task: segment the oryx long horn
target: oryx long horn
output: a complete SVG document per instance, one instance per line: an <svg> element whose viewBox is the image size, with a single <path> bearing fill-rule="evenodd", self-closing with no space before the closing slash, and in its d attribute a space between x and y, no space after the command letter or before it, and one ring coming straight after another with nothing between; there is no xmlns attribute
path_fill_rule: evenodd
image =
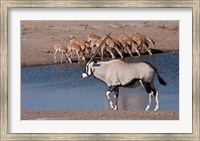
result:
<svg viewBox="0 0 200 141"><path fill-rule="evenodd" d="M106 37L104 39L97 48L95 53L94 54L88 62L94 61L93 60L96 56L98 52L103 45L106 41L107 38L110 37L110 36L112 32L111 32L107 35L106 33Z"/></svg>

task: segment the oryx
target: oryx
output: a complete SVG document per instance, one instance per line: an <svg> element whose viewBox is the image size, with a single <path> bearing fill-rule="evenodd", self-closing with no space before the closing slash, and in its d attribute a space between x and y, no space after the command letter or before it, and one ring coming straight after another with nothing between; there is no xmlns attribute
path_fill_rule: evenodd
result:
<svg viewBox="0 0 200 141"><path fill-rule="evenodd" d="M145 62L131 63L126 63L120 60L103 61L97 62L94 61L95 56L102 45L108 37L110 35L107 35L107 36L102 42L99 46L94 55L89 61L86 65L85 71L82 75L83 78L85 78L92 75L97 79L98 79L106 83L109 88L106 93L108 99L111 107L111 109L116 110L118 109L118 103L117 105L119 92L119 87L127 87L132 88L136 87L140 85L144 86L145 89L149 96L149 101L146 110L149 110L151 104L151 100L152 96L155 96L156 106L154 110L155 111L159 109L159 104L158 93L155 88L153 83L156 73L160 83L163 85L166 85L165 81L162 79L157 70L154 66L149 63ZM111 99L110 95L114 90L115 96L114 94L115 101L114 105Z"/></svg>

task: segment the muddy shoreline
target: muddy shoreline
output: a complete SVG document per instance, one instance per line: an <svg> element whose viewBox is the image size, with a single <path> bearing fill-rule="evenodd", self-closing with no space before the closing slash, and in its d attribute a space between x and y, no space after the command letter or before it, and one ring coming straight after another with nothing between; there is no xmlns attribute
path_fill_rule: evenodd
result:
<svg viewBox="0 0 200 141"><path fill-rule="evenodd" d="M60 62L54 63L56 62L50 61L52 62L35 62L23 63L22 61L21 66L21 68L32 67L36 67L40 66L51 65L60 64ZM178 50L162 50L162 51L158 53L154 53L154 54L169 53L177 53L180 51ZM51 51L49 54L52 54L52 57L53 55ZM78 63L75 61L73 61L73 63ZM86 58L86 60L89 60L89 58Z"/></svg>
<svg viewBox="0 0 200 141"><path fill-rule="evenodd" d="M179 120L179 112L175 111L148 111L130 110L120 110L116 111L110 110L38 110L22 109L21 114L21 120Z"/></svg>

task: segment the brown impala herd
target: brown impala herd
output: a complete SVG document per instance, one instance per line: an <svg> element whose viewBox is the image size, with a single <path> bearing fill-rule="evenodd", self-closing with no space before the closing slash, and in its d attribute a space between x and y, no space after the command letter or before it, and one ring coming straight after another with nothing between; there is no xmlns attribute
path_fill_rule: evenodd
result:
<svg viewBox="0 0 200 141"><path fill-rule="evenodd" d="M141 55L141 51L143 50L147 51L151 56L152 54L151 49L149 45L150 43L155 49L155 41L145 35L144 35L140 33L134 32L128 35L121 35L116 39L115 39L110 36L108 37L104 43L101 48L100 55L102 60L104 58L105 54L109 54L113 60L114 59L115 59L117 54L118 55L123 59L125 54L131 55L129 56L132 57L134 52L136 52L139 56ZM63 47L65 46L61 44L55 44L54 47L55 52L54 55L54 60L56 64L57 60L56 56L58 52L62 53L61 59L61 63L63 63L64 56L67 63L72 63L73 53L75 53L76 54L78 63L81 62L86 62L86 57L90 57L96 52L96 48L100 45L103 39L99 36L95 34L88 34L87 39L88 40L83 40L82 38L75 36L70 36L67 47Z"/></svg>

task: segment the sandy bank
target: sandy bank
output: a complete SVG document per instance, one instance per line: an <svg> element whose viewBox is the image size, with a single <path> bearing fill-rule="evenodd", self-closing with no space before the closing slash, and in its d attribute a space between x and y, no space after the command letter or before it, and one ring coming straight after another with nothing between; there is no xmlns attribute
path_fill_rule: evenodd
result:
<svg viewBox="0 0 200 141"><path fill-rule="evenodd" d="M179 112L175 111L155 111L157 112L151 111L147 111L127 110L120 110L116 111L108 110L76 110L78 111L70 110L34 110L22 109L21 114L21 119L24 120L178 120L179 118Z"/></svg>

